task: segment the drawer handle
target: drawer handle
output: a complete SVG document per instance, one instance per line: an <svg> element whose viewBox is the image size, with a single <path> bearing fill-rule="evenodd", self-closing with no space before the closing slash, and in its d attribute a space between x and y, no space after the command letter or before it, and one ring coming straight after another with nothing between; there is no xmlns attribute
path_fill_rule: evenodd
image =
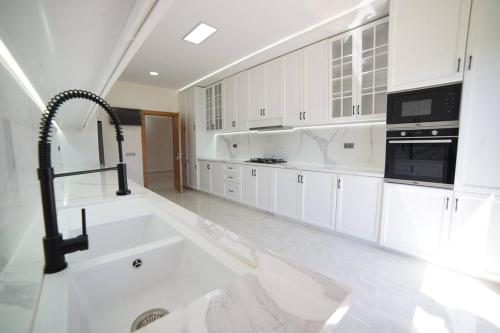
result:
<svg viewBox="0 0 500 333"><path fill-rule="evenodd" d="M235 191L231 190L229 190L227 191L233 193Z"/></svg>
<svg viewBox="0 0 500 333"><path fill-rule="evenodd" d="M233 177L232 176L228 176L229 179L233 179Z"/></svg>

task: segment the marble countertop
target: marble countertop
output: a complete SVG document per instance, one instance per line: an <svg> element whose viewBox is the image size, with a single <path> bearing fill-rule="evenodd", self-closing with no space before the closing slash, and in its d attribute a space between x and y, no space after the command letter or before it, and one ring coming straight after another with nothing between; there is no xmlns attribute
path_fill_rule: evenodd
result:
<svg viewBox="0 0 500 333"><path fill-rule="evenodd" d="M229 163L252 165L263 167L268 167L290 169L294 169L308 171L326 172L347 174L383 178L384 176L384 170L376 168L364 167L354 167L335 165L314 164L290 162L275 164L267 164L246 162L245 160L229 159L200 158L199 158L199 160L205 161Z"/></svg>
<svg viewBox="0 0 500 333"><path fill-rule="evenodd" d="M144 332L301 332L330 332L340 320L349 307L350 288L329 278L314 272L266 250L258 247L235 234L138 185L131 182L130 187L134 196L142 198L179 222L185 225L228 253L255 268L251 272L237 278L223 288L215 290L191 302L182 308L174 311L168 316L145 327ZM114 195L117 185L116 175L112 174L95 175L91 174L65 178L63 182L56 184L58 195L58 207L76 207L82 205L113 200L125 200Z"/></svg>

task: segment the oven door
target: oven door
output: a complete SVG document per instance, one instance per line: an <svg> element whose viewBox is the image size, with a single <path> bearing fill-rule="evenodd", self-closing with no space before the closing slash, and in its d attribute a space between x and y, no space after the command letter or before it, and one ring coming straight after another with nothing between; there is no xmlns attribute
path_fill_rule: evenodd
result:
<svg viewBox="0 0 500 333"><path fill-rule="evenodd" d="M397 139L388 138L386 145L386 156L385 177L388 181L444 187L453 187L455 171L457 144L458 138L435 138L425 139L419 138Z"/></svg>
<svg viewBox="0 0 500 333"><path fill-rule="evenodd" d="M461 84L456 84L447 86L437 87L406 92L394 93L388 95L388 102L387 125L399 125L429 123L434 123L430 126L458 126L461 90Z"/></svg>

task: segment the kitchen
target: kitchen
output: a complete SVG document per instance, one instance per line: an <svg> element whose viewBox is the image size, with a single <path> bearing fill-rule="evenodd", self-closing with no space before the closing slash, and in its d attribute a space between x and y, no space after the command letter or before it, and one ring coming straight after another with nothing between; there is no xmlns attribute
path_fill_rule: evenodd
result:
<svg viewBox="0 0 500 333"><path fill-rule="evenodd" d="M286 331L297 332L500 332L500 318L495 310L500 304L500 179L498 175L498 82L500 75L499 3L495 0L389 1L292 2L285 8L268 4L268 11L260 11L261 2L204 4L162 0L143 3L120 15L112 1L101 12L116 12L113 34L106 23L92 31L78 31L89 36L106 30L114 46L79 58L89 75L78 80L58 71L58 86L45 90L22 41L11 38L17 23L2 14L2 85L7 106L18 110L20 98L31 112L20 121L15 113L2 111L5 161L2 167L3 250L0 285L0 329L12 332L186 331L193 332ZM173 124L174 176L178 188L155 194L145 182L144 117L149 111L180 115ZM76 97L92 101L79 117L72 116L73 103L45 124L41 133L54 131L48 165L42 149L36 152L36 130L44 102L32 104L40 90L44 99L76 85L95 94L72 90L57 96L53 105ZM118 107L134 111L136 120L121 126ZM95 12L82 4L80 16L95 21ZM22 132L32 139L24 152L18 152ZM21 7L5 5L5 14L20 15ZM249 10L257 12L262 27L246 17ZM14 188L14 193L26 193L28 201L6 196ZM28 323L7 322L6 317L17 318L30 317ZM43 6L49 18L57 11L54 4ZM38 179L33 176L38 155L40 160ZM67 4L58 13L68 13L74 4ZM82 48L92 45L91 39L82 39ZM15 66L25 68L27 75L16 73ZM94 65L106 57L107 68ZM42 134L38 148L48 143ZM223 305L234 294L230 308ZM66 59L54 49L48 53ZM102 289L111 279L118 283ZM12 224L14 215L23 227ZM171 261L172 270L161 268ZM302 20L292 19L304 11ZM41 73L52 73L49 65Z"/></svg>

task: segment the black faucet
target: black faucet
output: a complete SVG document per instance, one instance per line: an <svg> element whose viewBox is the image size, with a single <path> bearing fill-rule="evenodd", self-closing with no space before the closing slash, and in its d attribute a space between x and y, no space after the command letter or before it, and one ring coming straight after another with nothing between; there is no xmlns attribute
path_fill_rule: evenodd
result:
<svg viewBox="0 0 500 333"><path fill-rule="evenodd" d="M45 259L44 273L47 274L55 273L63 270L67 267L67 263L65 259L65 254L88 249L88 237L86 233L86 221L85 210L82 208L82 235L64 240L58 229L58 227L53 178L60 177L113 170L117 170L119 188L116 194L120 196L132 193L127 187L126 165L123 161L122 150L122 141L124 140L121 127L118 116L106 101L99 96L87 91L81 90L69 90L60 93L53 97L47 105L41 121L38 148L39 160L38 177L40 184L46 235L43 239L43 243ZM56 113L62 104L67 101L76 98L86 99L94 102L103 108L110 116L114 125L118 144L119 162L116 167L55 174L51 164L51 150L50 133L52 129L52 122Z"/></svg>

